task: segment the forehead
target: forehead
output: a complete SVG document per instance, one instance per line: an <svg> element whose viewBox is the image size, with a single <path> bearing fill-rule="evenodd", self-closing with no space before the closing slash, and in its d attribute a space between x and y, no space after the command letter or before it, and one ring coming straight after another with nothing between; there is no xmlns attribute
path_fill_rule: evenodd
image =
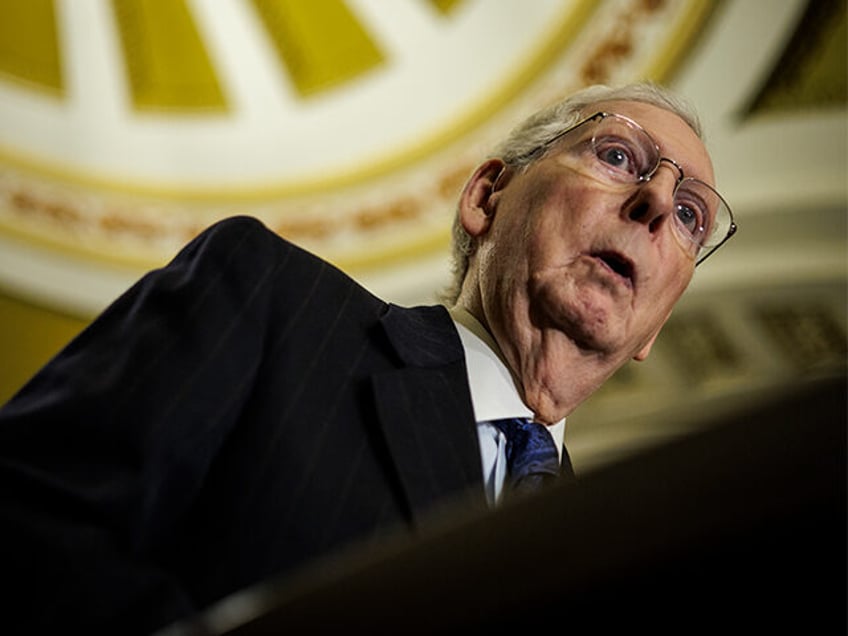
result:
<svg viewBox="0 0 848 636"><path fill-rule="evenodd" d="M710 157L701 139L683 119L671 111L644 102L610 100L596 103L586 108L583 115L589 116L599 111L610 112L625 116L636 122L646 130L660 147L661 154L674 160L682 166L687 176L694 176L710 183L714 183L714 173Z"/></svg>

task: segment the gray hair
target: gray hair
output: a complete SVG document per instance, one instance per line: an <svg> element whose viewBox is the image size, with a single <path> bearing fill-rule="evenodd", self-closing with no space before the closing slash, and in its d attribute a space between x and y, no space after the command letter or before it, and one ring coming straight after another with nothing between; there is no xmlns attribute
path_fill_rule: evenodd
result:
<svg viewBox="0 0 848 636"><path fill-rule="evenodd" d="M703 139L703 133L697 113L690 104L668 90L656 84L642 82L616 87L598 85L590 86L575 93L563 101L553 104L530 116L512 130L508 136L494 149L489 158L497 157L503 160L507 166L524 169L545 154L533 152L579 122L588 107L597 103L611 100L642 102L670 111L684 120L699 138ZM440 297L449 306L456 302L469 267L469 258L474 249L473 238L463 229L458 208L454 217L452 232L452 281Z"/></svg>

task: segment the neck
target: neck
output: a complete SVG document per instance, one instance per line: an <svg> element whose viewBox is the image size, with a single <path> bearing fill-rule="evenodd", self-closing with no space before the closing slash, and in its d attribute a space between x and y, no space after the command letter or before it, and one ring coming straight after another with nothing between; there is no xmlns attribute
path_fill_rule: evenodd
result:
<svg viewBox="0 0 848 636"><path fill-rule="evenodd" d="M514 332L488 318L479 294L471 293L464 285L463 290L453 310L464 310L473 317L485 331L509 370L525 404L533 411L539 421L546 423L554 423L567 416L592 394L622 365L624 361L614 361L603 355L580 347L563 332L553 327L543 328L534 325L525 332Z"/></svg>

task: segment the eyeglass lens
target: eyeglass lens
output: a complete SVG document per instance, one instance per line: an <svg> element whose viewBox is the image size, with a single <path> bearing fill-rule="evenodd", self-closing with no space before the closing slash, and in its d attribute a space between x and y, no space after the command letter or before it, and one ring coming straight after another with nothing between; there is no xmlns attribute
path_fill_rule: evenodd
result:
<svg viewBox="0 0 848 636"><path fill-rule="evenodd" d="M636 124L618 115L607 114L596 123L592 139L592 146L595 156L603 168L602 173L617 183L642 183L649 180L658 169L662 160L658 147L649 134ZM732 221L728 207L720 195L709 185L697 179L689 177L683 178L682 174L674 192L675 226L682 237L694 244L694 248L708 249L721 243L729 231Z"/></svg>

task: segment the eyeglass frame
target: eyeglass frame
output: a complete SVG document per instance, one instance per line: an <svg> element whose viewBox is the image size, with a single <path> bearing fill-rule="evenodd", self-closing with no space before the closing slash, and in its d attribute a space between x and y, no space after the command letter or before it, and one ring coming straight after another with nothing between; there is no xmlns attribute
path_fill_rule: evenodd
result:
<svg viewBox="0 0 848 636"><path fill-rule="evenodd" d="M594 114L557 133L548 140L528 151L510 160L509 164L527 164L537 155L543 154L561 138L585 124L597 119L601 121L608 117L615 117L620 119L644 133L653 145L658 158L655 166L646 175L639 175L638 180L632 185L639 186L650 181L657 172L664 161L669 163L678 170L679 175L675 183L675 195L679 185L686 179L690 179L707 187L714 192L724 206L730 218L730 224L724 237L707 251L703 256L698 257L695 263L696 267L702 263L734 235L738 229L732 210L722 195L712 186L694 177L686 177L682 168L675 160L662 155L659 146L651 135L639 123L628 117L620 114L603 111L599 111Z"/></svg>

